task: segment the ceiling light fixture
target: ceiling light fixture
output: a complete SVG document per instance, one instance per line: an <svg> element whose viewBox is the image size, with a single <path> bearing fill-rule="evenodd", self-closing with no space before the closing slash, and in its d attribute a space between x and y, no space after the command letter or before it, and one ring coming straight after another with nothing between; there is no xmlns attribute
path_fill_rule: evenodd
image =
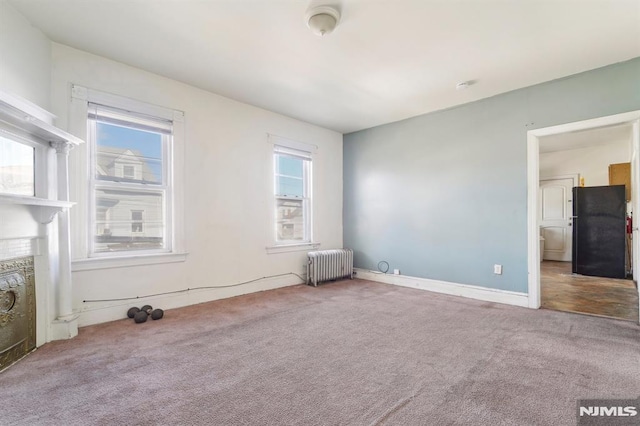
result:
<svg viewBox="0 0 640 426"><path fill-rule="evenodd" d="M306 15L307 26L317 35L321 37L332 32L338 24L340 18L340 14L337 9L327 6L319 6L321 7L316 7L308 11Z"/></svg>

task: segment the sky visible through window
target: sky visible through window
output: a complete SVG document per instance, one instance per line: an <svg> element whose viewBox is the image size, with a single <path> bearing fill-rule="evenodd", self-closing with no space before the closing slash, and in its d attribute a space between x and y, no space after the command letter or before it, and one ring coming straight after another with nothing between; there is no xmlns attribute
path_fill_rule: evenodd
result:
<svg viewBox="0 0 640 426"><path fill-rule="evenodd" d="M282 155L278 155L278 167L277 188L278 195L303 197L303 160Z"/></svg>
<svg viewBox="0 0 640 426"><path fill-rule="evenodd" d="M149 132L140 130L101 122L97 122L97 143L98 147L122 149L128 149L134 152L141 161L145 162L151 172L155 176L146 180L162 182L162 135L159 133Z"/></svg>

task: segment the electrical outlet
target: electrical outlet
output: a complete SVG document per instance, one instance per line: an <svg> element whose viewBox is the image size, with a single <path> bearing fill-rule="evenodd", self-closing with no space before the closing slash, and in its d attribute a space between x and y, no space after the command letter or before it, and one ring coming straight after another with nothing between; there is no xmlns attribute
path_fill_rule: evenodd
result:
<svg viewBox="0 0 640 426"><path fill-rule="evenodd" d="M502 273L502 265L496 264L494 266L494 274L501 275Z"/></svg>
<svg viewBox="0 0 640 426"><path fill-rule="evenodd" d="M394 269L394 275L400 275L400 270L398 269Z"/></svg>

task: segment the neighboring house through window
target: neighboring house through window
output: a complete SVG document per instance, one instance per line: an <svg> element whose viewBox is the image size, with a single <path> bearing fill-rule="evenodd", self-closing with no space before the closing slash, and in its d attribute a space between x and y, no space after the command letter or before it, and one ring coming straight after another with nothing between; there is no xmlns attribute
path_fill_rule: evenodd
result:
<svg viewBox="0 0 640 426"><path fill-rule="evenodd" d="M171 202L172 198L171 167L172 121L89 102L88 109L91 168L90 189L90 209L91 225L89 235L89 255L95 255L117 252L171 251Z"/></svg>
<svg viewBox="0 0 640 426"><path fill-rule="evenodd" d="M312 157L311 152L275 144L274 149L274 168L276 219L276 244L295 244L308 243L312 242L311 187L311 179Z"/></svg>

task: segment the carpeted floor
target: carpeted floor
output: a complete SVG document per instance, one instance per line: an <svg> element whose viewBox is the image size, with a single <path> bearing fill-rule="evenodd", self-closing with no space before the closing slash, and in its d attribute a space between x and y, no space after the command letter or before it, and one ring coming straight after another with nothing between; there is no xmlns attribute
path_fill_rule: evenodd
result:
<svg viewBox="0 0 640 426"><path fill-rule="evenodd" d="M58 425L428 425L474 424L478 425L575 424L578 398L637 398L640 394L640 328L634 323L542 310L536 311L359 280L323 284L318 289L301 285L168 311L162 320L136 325L130 319L83 328L74 340L49 343L0 374L0 424L21 425L53 424Z"/></svg>

